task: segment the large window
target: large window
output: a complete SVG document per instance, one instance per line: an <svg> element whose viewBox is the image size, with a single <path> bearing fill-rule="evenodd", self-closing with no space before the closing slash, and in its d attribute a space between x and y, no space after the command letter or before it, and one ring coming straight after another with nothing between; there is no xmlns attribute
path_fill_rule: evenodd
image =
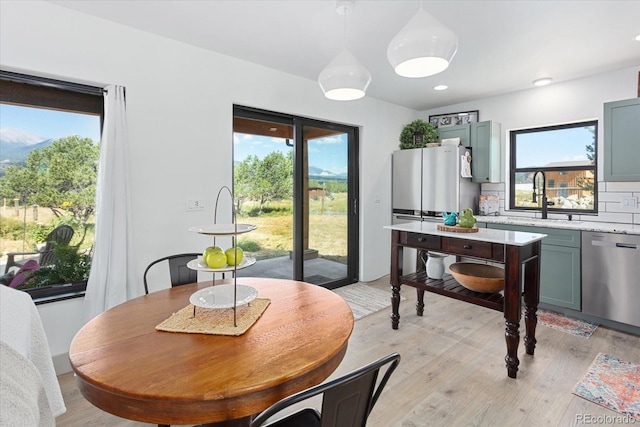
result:
<svg viewBox="0 0 640 427"><path fill-rule="evenodd" d="M33 296L41 295L52 296L68 293L68 289L44 289L51 285L66 283L78 283L73 289L80 289L88 276L94 239L96 181L104 103L101 88L0 71L0 220L2 225L0 235L0 272L4 284L9 284L12 276L28 260L35 260L37 270L30 273L17 289L29 289Z"/></svg>
<svg viewBox="0 0 640 427"><path fill-rule="evenodd" d="M559 213L593 213L597 211L596 161L597 133L597 120L577 123L512 131L510 135L510 209L533 210L541 210L543 185L548 201L548 211Z"/></svg>

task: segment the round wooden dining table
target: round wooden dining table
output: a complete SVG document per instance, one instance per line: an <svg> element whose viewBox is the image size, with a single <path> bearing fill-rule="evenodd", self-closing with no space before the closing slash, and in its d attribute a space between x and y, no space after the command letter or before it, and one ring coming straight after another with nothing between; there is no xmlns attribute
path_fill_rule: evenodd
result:
<svg viewBox="0 0 640 427"><path fill-rule="evenodd" d="M157 331L155 327L176 312L189 305L189 297L196 291L212 285L211 281L180 286L151 293L128 301L102 313L87 323L73 338L69 353L71 365L77 376L78 387L85 398L98 408L120 417L143 422L161 424L211 424L223 426L247 426L252 417L282 398L322 382L339 366L346 352L354 321L351 309L341 297L327 289L299 281L263 278L238 278L236 282L258 289L258 298L269 298L271 302L262 315L247 332L239 336L214 335ZM233 283L232 278L214 283Z"/></svg>

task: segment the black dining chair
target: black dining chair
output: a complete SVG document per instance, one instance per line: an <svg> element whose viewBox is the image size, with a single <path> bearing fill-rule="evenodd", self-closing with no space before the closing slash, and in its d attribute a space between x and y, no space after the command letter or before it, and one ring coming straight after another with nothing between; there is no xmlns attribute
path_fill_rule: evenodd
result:
<svg viewBox="0 0 640 427"><path fill-rule="evenodd" d="M197 270L190 269L187 265L189 261L196 259L202 254L198 253L184 253L182 254L171 255L156 260L150 263L144 272L143 281L146 295L149 293L147 278L147 275L150 269L155 265L167 261L169 269L171 285L172 287L197 282Z"/></svg>
<svg viewBox="0 0 640 427"><path fill-rule="evenodd" d="M374 362L336 379L327 382L302 391L277 402L258 415L252 420L250 427L256 427L263 426L276 427L364 427L370 414L389 378L396 368L400 361L400 355L395 352ZM320 412L314 408L305 408L272 422L265 424L267 420L289 406L318 395L322 395L322 407ZM385 366L387 366L384 374L376 386L379 371Z"/></svg>

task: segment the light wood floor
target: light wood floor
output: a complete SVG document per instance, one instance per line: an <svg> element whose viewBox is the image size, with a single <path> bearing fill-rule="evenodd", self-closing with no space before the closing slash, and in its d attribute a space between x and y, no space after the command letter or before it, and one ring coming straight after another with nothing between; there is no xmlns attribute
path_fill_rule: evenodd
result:
<svg viewBox="0 0 640 427"><path fill-rule="evenodd" d="M410 297L400 305L400 330L391 330L389 308L356 321L345 359L333 376L338 376L394 351L401 353L402 360L370 416L368 427L479 426L565 426L584 425L585 417L614 416L618 414L571 394L572 388L582 377L599 352L609 354L630 362L640 363L640 337L600 326L588 340L538 325L536 336L538 342L535 356L526 356L523 344L524 322L521 322L520 367L516 380L507 377L504 359L506 348L502 313L475 306L430 293L425 294L425 316L417 317L414 310L415 290L403 286L402 294ZM68 412L57 419L57 426L143 426L150 425L125 420L106 413L89 404L77 390L73 374L64 374L59 377ZM388 276L369 284L381 289L388 289Z"/></svg>

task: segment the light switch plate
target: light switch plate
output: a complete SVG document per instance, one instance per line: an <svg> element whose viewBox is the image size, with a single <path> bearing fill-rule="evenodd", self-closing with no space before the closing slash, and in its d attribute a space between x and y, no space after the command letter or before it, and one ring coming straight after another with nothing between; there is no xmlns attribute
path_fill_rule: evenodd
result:
<svg viewBox="0 0 640 427"><path fill-rule="evenodd" d="M204 202L204 200L198 199L188 199L187 202L187 211L190 212L197 211L201 211L205 209Z"/></svg>

